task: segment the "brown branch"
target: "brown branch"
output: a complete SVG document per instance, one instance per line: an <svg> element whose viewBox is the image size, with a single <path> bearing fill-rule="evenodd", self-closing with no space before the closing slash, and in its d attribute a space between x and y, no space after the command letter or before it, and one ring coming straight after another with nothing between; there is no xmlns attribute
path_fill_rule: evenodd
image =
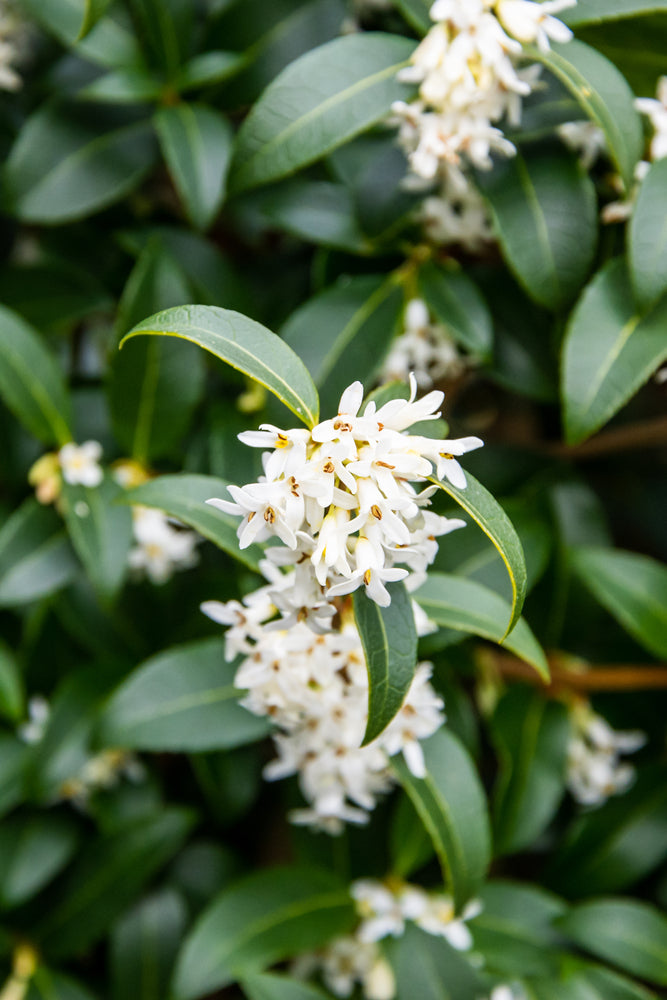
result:
<svg viewBox="0 0 667 1000"><path fill-rule="evenodd" d="M603 692L667 689L667 664L655 667L627 664L620 664L616 666L592 666L589 670L579 671L558 666L564 661L557 655L549 658L551 681L547 685L528 664L508 654L491 651L493 664L504 678L521 680L543 687L550 691L566 689L585 692Z"/></svg>

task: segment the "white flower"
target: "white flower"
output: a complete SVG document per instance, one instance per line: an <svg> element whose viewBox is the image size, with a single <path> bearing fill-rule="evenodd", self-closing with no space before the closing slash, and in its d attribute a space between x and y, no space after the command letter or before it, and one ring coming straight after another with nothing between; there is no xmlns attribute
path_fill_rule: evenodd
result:
<svg viewBox="0 0 667 1000"><path fill-rule="evenodd" d="M650 147L650 159L655 161L667 156L667 76L661 76L658 82L655 99L645 98L639 98L634 101L637 109L648 117L654 130L654 134Z"/></svg>
<svg viewBox="0 0 667 1000"><path fill-rule="evenodd" d="M17 733L20 739L29 744L35 744L41 742L46 731L51 712L50 706L47 700L43 696L37 695L30 698L28 705L28 721L19 726Z"/></svg>
<svg viewBox="0 0 667 1000"><path fill-rule="evenodd" d="M428 388L437 380L444 377L457 378L465 369L465 364L445 325L431 322L426 304L420 299L411 299L405 308L404 332L394 339L389 353L383 365L380 381L407 380L412 371L419 388Z"/></svg>
<svg viewBox="0 0 667 1000"><path fill-rule="evenodd" d="M531 0L499 0L496 6L498 18L505 29L522 43L536 42L542 51L549 51L549 39L561 43L569 41L572 37L572 31L564 24L552 15L576 5L576 0L544 0L544 2L531 2Z"/></svg>
<svg viewBox="0 0 667 1000"><path fill-rule="evenodd" d="M22 85L21 76L16 72L15 65L24 57L27 37L26 28L17 15L15 5L7 0L3 0L0 4L0 90L17 91Z"/></svg>
<svg viewBox="0 0 667 1000"><path fill-rule="evenodd" d="M133 518L133 531L136 544L129 553L129 564L132 569L144 572L154 584L162 584L171 578L175 570L190 568L197 563L196 546L200 540L195 533L175 526L174 521L160 510L136 505L132 508Z"/></svg>
<svg viewBox="0 0 667 1000"><path fill-rule="evenodd" d="M304 978L321 969L323 981L328 989L337 997L351 997L357 983L361 985L364 997L368 1000L393 1000L396 994L396 986L392 969L383 957L377 944L359 941L358 937L351 935L335 939L320 952L301 956L293 963L292 974Z"/></svg>
<svg viewBox="0 0 667 1000"><path fill-rule="evenodd" d="M586 704L575 707L572 717L574 730L568 749L568 763L567 782L570 792L577 801L584 805L594 806L602 804L609 796L625 792L634 781L635 771L631 765L621 762L620 755L634 752L643 746L646 741L646 735L639 731L614 731L605 719L595 713Z"/></svg>
<svg viewBox="0 0 667 1000"><path fill-rule="evenodd" d="M63 446L58 453L59 460L64 480L71 485L81 485L91 488L99 486L103 478L103 470L99 463L102 455L102 447L99 442L91 440L79 445L71 442Z"/></svg>
<svg viewBox="0 0 667 1000"><path fill-rule="evenodd" d="M558 128L558 133L569 148L580 154L580 161L584 169L588 170L594 165L598 158L606 149L606 139L603 130L593 122L587 121L576 121L562 124Z"/></svg>

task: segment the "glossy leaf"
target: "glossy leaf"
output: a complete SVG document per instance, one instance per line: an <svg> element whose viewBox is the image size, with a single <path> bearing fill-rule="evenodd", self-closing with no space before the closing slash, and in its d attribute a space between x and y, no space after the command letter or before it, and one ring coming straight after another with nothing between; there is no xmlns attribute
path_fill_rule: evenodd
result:
<svg viewBox="0 0 667 1000"><path fill-rule="evenodd" d="M55 0L22 0L23 5L29 14L37 20L42 26L51 31L66 44L71 45L85 37L104 14L109 6L111 0L69 0L65 5Z"/></svg>
<svg viewBox="0 0 667 1000"><path fill-rule="evenodd" d="M237 665L224 662L224 643L217 639L206 639L174 647L151 658L130 674L105 707L100 723L100 739L105 745L157 751L199 752L208 750L227 749L260 739L268 733L267 723L238 704L241 693L233 684Z"/></svg>
<svg viewBox="0 0 667 1000"><path fill-rule="evenodd" d="M188 91L192 89L197 89L219 83L240 71L245 64L245 57L236 53L217 50L212 50L196 55L181 67L175 81L175 85L179 91Z"/></svg>
<svg viewBox="0 0 667 1000"><path fill-rule="evenodd" d="M525 598L527 577L524 555L520 540L511 522L505 512L495 499L470 473L466 473L467 486L463 490L447 481L432 479L468 513L492 542L505 564L511 583L513 596L510 619L503 637L509 635L519 619Z"/></svg>
<svg viewBox="0 0 667 1000"><path fill-rule="evenodd" d="M276 189L266 193L266 198L263 202L267 218L280 228L304 240L357 254L367 254L371 248L360 228L355 215L355 207L351 193L345 186L325 181L310 181L300 178L279 185Z"/></svg>
<svg viewBox="0 0 667 1000"><path fill-rule="evenodd" d="M66 955L79 953L103 934L152 877L179 849L193 823L193 815L184 810L172 808L127 824L113 833L90 840L75 862L49 893L49 903L33 930L36 939L53 955Z"/></svg>
<svg viewBox="0 0 667 1000"><path fill-rule="evenodd" d="M593 280L585 290L571 317L563 346L562 389L566 435L570 444L579 443L604 425L634 394L650 376L667 358L667 343L664 336L664 326L667 321L667 298L663 300L643 318L636 310L627 269L624 260L616 259L608 264Z"/></svg>
<svg viewBox="0 0 667 1000"><path fill-rule="evenodd" d="M149 896L123 915L112 931L110 953L112 996L113 1000L163 1000L167 993L171 973L177 952L187 926L188 916L186 904L180 894L171 888L166 888Z"/></svg>
<svg viewBox="0 0 667 1000"><path fill-rule="evenodd" d="M5 207L23 222L57 224L84 218L114 203L134 189L154 164L155 145L150 124L109 114L108 122L98 106L93 115L90 109L83 108L64 110L50 104L38 109L24 126L7 159L5 171Z"/></svg>
<svg viewBox="0 0 667 1000"><path fill-rule="evenodd" d="M185 306L159 313L142 322L127 334L121 343L121 348L130 339L139 335L166 335L180 337L196 344L263 385L308 425L312 426L317 422L319 410L317 392L303 363L282 340L257 322L236 312L216 307Z"/></svg>
<svg viewBox="0 0 667 1000"><path fill-rule="evenodd" d="M0 641L0 716L13 722L18 722L24 714L25 700L24 686L18 661L13 654L10 648Z"/></svg>
<svg viewBox="0 0 667 1000"><path fill-rule="evenodd" d="M397 940L389 938L385 946L388 957L395 974L397 991L396 996L402 998L414 997L420 1000L464 1000L484 996L485 986L478 973L462 953L451 947L447 941L426 933L413 924L408 923L403 934Z"/></svg>
<svg viewBox="0 0 667 1000"><path fill-rule="evenodd" d="M340 280L337 284L311 299L293 313L281 330L282 338L302 358L320 393L322 413L336 413L340 397L354 376L364 382L370 383L389 346L389 337L398 324L403 305L402 292L393 280L374 276L359 276ZM319 335L312 336L315 329Z"/></svg>
<svg viewBox="0 0 667 1000"><path fill-rule="evenodd" d="M614 549L591 547L580 547L572 553L573 565L579 577L598 600L641 645L660 658L667 658L667 566L646 556Z"/></svg>
<svg viewBox="0 0 667 1000"><path fill-rule="evenodd" d="M529 150L499 162L491 173L478 174L478 181L490 205L495 228L506 261L517 279L536 302L550 309L558 309L572 300L585 280L592 264L597 238L597 202L593 183L572 154L564 150Z"/></svg>
<svg viewBox="0 0 667 1000"><path fill-rule="evenodd" d="M433 24L429 15L432 5L429 0L397 0L396 5L411 26L422 34L427 33Z"/></svg>
<svg viewBox="0 0 667 1000"><path fill-rule="evenodd" d="M53 511L40 505L32 498L22 504L5 522L0 531L0 607L12 607L27 603L56 592L70 583L77 571L77 563L66 535L58 518Z"/></svg>
<svg viewBox="0 0 667 1000"><path fill-rule="evenodd" d="M11 818L0 826L0 856L4 860L0 873L0 909L8 909L25 902L42 889L72 858L79 842L79 832L76 824L67 816L32 815Z"/></svg>
<svg viewBox="0 0 667 1000"><path fill-rule="evenodd" d="M164 157L189 219L197 229L205 230L212 224L223 200L233 137L231 126L219 112L205 105L181 102L175 105L161 108L154 118Z"/></svg>
<svg viewBox="0 0 667 1000"><path fill-rule="evenodd" d="M103 75L81 89L77 94L77 99L98 102L114 104L128 104L149 102L158 100L162 93L164 85L158 77L145 69L132 67L115 70Z"/></svg>
<svg viewBox="0 0 667 1000"><path fill-rule="evenodd" d="M564 44L554 43L549 51L543 52L535 48L525 48L528 57L543 63L570 91L591 120L603 130L610 153L628 189L632 186L635 165L641 157L644 143L642 125L634 105L634 95L622 74L611 62L593 48L578 40L574 39Z"/></svg>
<svg viewBox="0 0 667 1000"><path fill-rule="evenodd" d="M440 626L465 632L498 642L533 666L544 680L548 680L549 670L544 652L525 620L520 619L506 638L505 631L510 609L506 601L493 591L476 581L449 574L431 572L424 584L414 593L414 598L430 619Z"/></svg>
<svg viewBox="0 0 667 1000"><path fill-rule="evenodd" d="M8 407L33 435L48 444L62 445L71 440L71 409L67 389L62 375L56 363L39 334L19 316L0 305L0 396Z"/></svg>
<svg viewBox="0 0 667 1000"><path fill-rule="evenodd" d="M487 359L490 355L493 341L493 324L489 309L479 289L463 270L429 262L419 270L419 291L438 321L447 327L455 341L476 357Z"/></svg>
<svg viewBox="0 0 667 1000"><path fill-rule="evenodd" d="M204 912L195 924L180 955L172 988L175 1000L191 1000L218 989L250 973L257 972L290 955L316 948L351 927L355 920L352 902L345 888L332 876L320 870L300 867L286 867L253 873L224 891Z"/></svg>
<svg viewBox="0 0 667 1000"><path fill-rule="evenodd" d="M263 556L262 549L256 544L242 550L239 549L237 531L239 520L205 503L210 498L228 498L227 483L215 477L183 474L157 477L123 495L122 502L157 508L193 528L224 551L250 568L259 572L259 563Z"/></svg>
<svg viewBox="0 0 667 1000"><path fill-rule="evenodd" d="M102 596L109 599L113 598L122 585L127 571L128 555L132 542L132 517L128 508L115 502L123 492L120 486L110 477L106 477L99 487L91 488L63 483L62 509L71 541L93 584Z"/></svg>
<svg viewBox="0 0 667 1000"><path fill-rule="evenodd" d="M326 1000L329 995L323 992L320 988L306 982L283 975L271 974L261 974L243 978L241 986L248 1000Z"/></svg>
<svg viewBox="0 0 667 1000"><path fill-rule="evenodd" d="M647 175L641 183L629 225L628 236L628 259L632 284L637 302L642 310L650 309L667 291L667 162L663 159L652 164Z"/></svg>
<svg viewBox="0 0 667 1000"><path fill-rule="evenodd" d="M499 771L494 798L494 842L499 853L512 853L530 845L539 837L553 817L564 795L570 727L569 715L564 705L548 699L528 687L513 686L502 698L496 708L491 725L492 736L498 753Z"/></svg>
<svg viewBox="0 0 667 1000"><path fill-rule="evenodd" d="M373 741L387 726L399 711L412 681L417 659L417 635L410 598L402 582L387 586L392 600L388 607L381 607L360 588L354 594L354 614L365 656L369 680L369 695L368 718L362 747Z"/></svg>
<svg viewBox="0 0 667 1000"><path fill-rule="evenodd" d="M459 740L444 728L422 743L427 773L424 779L415 778L403 760L397 757L393 758L393 766L432 840L439 858L448 888L454 898L457 910L480 890L489 862L491 849L488 811L483 789L473 762Z"/></svg>
<svg viewBox="0 0 667 1000"><path fill-rule="evenodd" d="M258 186L288 175L326 155L345 142L382 120L389 112L392 102L406 96L407 88L396 80L396 74L407 62L415 44L400 37L378 33L365 33L337 39L311 51L288 66L267 89L252 110L239 132L229 186L236 192Z"/></svg>
<svg viewBox="0 0 667 1000"><path fill-rule="evenodd" d="M605 22L637 15L643 15L667 10L667 0L579 0L576 9L566 10L558 15L564 22L573 27Z"/></svg>
<svg viewBox="0 0 667 1000"><path fill-rule="evenodd" d="M559 919L557 926L576 945L595 956L646 981L661 985L667 985L667 918L651 906L634 900L608 898L580 904Z"/></svg>

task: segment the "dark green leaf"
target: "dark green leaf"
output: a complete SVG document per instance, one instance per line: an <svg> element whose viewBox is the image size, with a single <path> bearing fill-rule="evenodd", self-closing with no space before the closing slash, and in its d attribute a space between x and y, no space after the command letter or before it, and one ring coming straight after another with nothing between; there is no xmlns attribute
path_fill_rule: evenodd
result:
<svg viewBox="0 0 667 1000"><path fill-rule="evenodd" d="M288 175L326 155L345 142L383 119L389 112L392 102L405 96L407 89L396 80L396 74L407 62L415 44L407 39L376 33L365 33L337 39L306 54L286 68L268 88L254 107L240 130L233 162L230 186L236 192L261 185Z"/></svg>
<svg viewBox="0 0 667 1000"><path fill-rule="evenodd" d="M667 320L667 299L663 299L649 314L642 318L636 310L626 264L621 258L610 262L593 280L585 290L571 317L563 346L562 389L567 439L571 444L579 443L604 425L634 394L649 377L667 358L667 342L664 336L664 327Z"/></svg>
<svg viewBox="0 0 667 1000"><path fill-rule="evenodd" d="M4 860L0 873L0 908L8 909L24 902L41 890L71 859L78 846L79 834L77 826L71 818L64 816L50 816L46 814L27 817L15 817L0 826L0 856Z"/></svg>
<svg viewBox="0 0 667 1000"><path fill-rule="evenodd" d="M568 743L570 736L569 714L563 704L548 699L528 687L514 686L504 695L497 706L491 725L493 739L498 752L499 770L494 799L494 841L498 853L512 853L530 845L539 837L553 817L564 794Z"/></svg>
<svg viewBox="0 0 667 1000"><path fill-rule="evenodd" d="M155 159L155 143L150 124L141 120L119 120L114 114L107 122L99 107L94 112L83 108L66 110L50 105L39 108L25 124L7 159L5 171L5 203L8 210L24 222L56 224L84 218L114 203L134 189L150 169Z"/></svg>
<svg viewBox="0 0 667 1000"><path fill-rule="evenodd" d="M98 78L77 92L77 99L114 104L127 104L151 102L159 99L162 93L164 85L160 79L146 69L130 67L113 71Z"/></svg>
<svg viewBox="0 0 667 1000"><path fill-rule="evenodd" d="M266 722L238 704L241 693L234 685L236 665L225 662L223 642L217 639L207 639L172 648L153 657L136 669L113 695L102 714L100 738L104 745L158 751L196 752L234 747L261 739L269 731Z"/></svg>
<svg viewBox="0 0 667 1000"><path fill-rule="evenodd" d="M433 25L430 16L430 10L432 6L430 0L397 0L396 5L403 14L407 21L421 34L426 34Z"/></svg>
<svg viewBox="0 0 667 1000"><path fill-rule="evenodd" d="M187 908L181 895L172 889L164 889L143 900L120 919L112 931L110 952L112 993L113 1000L163 1000L167 994L169 981L177 952L187 924Z"/></svg>
<svg viewBox="0 0 667 1000"><path fill-rule="evenodd" d="M667 11L667 0L578 0L576 7L565 11L558 15L564 22L573 27L609 21L635 15L641 15L661 11Z"/></svg>
<svg viewBox="0 0 667 1000"><path fill-rule="evenodd" d="M550 309L558 309L572 300L585 280L592 263L597 239L597 204L593 183L573 155L563 149L550 148L542 150L527 150L511 158L498 162L491 173L478 173L478 180L491 208L495 227L506 261L517 279L536 302Z"/></svg>
<svg viewBox="0 0 667 1000"><path fill-rule="evenodd" d="M121 343L121 347L131 338L140 335L169 335L191 341L265 386L308 425L312 427L318 420L319 403L315 387L306 368L298 357L280 338L252 319L230 310L201 306L184 306L157 314L144 321L127 334Z"/></svg>
<svg viewBox="0 0 667 1000"><path fill-rule="evenodd" d="M575 570L586 586L600 602L641 645L660 658L667 658L667 567L655 560L639 554L612 549L592 547L581 547L573 551L572 557Z"/></svg>
<svg viewBox="0 0 667 1000"><path fill-rule="evenodd" d="M408 879L413 872L417 871L429 861L434 853L434 848L430 837L411 801L406 795L401 795L391 824L389 841L392 859L392 873L403 879Z"/></svg>
<svg viewBox="0 0 667 1000"><path fill-rule="evenodd" d="M0 641L0 716L13 722L17 722L22 718L25 708L25 697L23 680L19 665L10 648Z"/></svg>
<svg viewBox="0 0 667 1000"><path fill-rule="evenodd" d="M172 78L177 74L179 67L184 56L189 53L194 17L194 8L192 3L181 0L130 0L130 8L134 16L138 34L149 62Z"/></svg>
<svg viewBox="0 0 667 1000"><path fill-rule="evenodd" d="M479 891L489 863L491 850L488 811L483 789L473 762L459 740L444 728L422 743L427 773L424 779L414 778L402 759L394 757L393 766L400 780L413 803L436 848L446 882L458 909Z"/></svg>
<svg viewBox="0 0 667 1000"><path fill-rule="evenodd" d="M71 582L77 570L77 563L59 519L51 509L43 507L34 500L29 498L7 520L0 531L0 607L12 607L32 601L56 592Z"/></svg>
<svg viewBox="0 0 667 1000"><path fill-rule="evenodd" d="M87 989L71 978L58 972L54 972L44 966L40 965L31 980L24 1000L95 1000L94 996Z"/></svg>
<svg viewBox="0 0 667 1000"><path fill-rule="evenodd" d="M554 43L546 53L532 48L524 50L528 56L541 62L549 68L574 96L589 118L603 130L611 156L616 164L628 190L632 187L635 165L641 156L644 144L642 125L634 105L634 95L622 74L611 62L593 48L576 39L563 44Z"/></svg>
<svg viewBox="0 0 667 1000"><path fill-rule="evenodd" d="M83 564L93 584L102 596L109 599L113 598L123 583L128 568L128 556L132 541L132 522L131 511L115 502L123 491L113 479L107 476L98 487L91 488L63 483L62 509L72 543Z"/></svg>
<svg viewBox="0 0 667 1000"><path fill-rule="evenodd" d="M373 741L387 726L399 711L413 678L417 656L417 636L410 597L402 583L398 582L388 586L392 601L388 607L381 607L368 597L364 590L357 590L354 594L354 613L366 659L369 681L369 698L368 719L362 747Z"/></svg>
<svg viewBox="0 0 667 1000"><path fill-rule="evenodd" d="M21 315L37 328L54 327L58 329L89 314L109 308L112 300L103 286L94 275L80 267L56 257L50 257L35 264L5 264L0 275L0 300Z"/></svg>
<svg viewBox="0 0 667 1000"><path fill-rule="evenodd" d="M262 201L267 218L285 231L307 241L357 254L369 253L370 247L358 225L352 195L344 185L323 181L311 181L299 178L279 185L273 190L267 191Z"/></svg>
<svg viewBox="0 0 667 1000"><path fill-rule="evenodd" d="M62 445L71 440L71 408L66 386L59 368L38 334L19 316L0 305L0 394L8 407L33 435L48 444L54 443Z"/></svg>
<svg viewBox="0 0 667 1000"><path fill-rule="evenodd" d="M12 735L0 733L0 816L4 815L20 803L24 795L25 773L29 750L27 746Z"/></svg>
<svg viewBox="0 0 667 1000"><path fill-rule="evenodd" d="M178 90L183 92L208 86L221 82L240 71L245 64L245 58L237 53L213 50L201 53L194 57L181 67L175 80L175 85Z"/></svg>
<svg viewBox="0 0 667 1000"><path fill-rule="evenodd" d="M155 124L165 159L174 183L190 220L197 229L205 230L212 224L218 212L224 196L233 135L231 127L226 119L215 109L199 104L181 102L175 105L161 108L155 116Z"/></svg>
<svg viewBox="0 0 667 1000"><path fill-rule="evenodd" d="M68 0L67 4L56 0L22 0L22 4L29 15L33 17L45 28L53 33L67 45L71 45L85 37L104 14L111 0Z"/></svg>
<svg viewBox="0 0 667 1000"><path fill-rule="evenodd" d="M453 485L447 480L441 481L432 479L470 515L489 538L501 557L508 572L512 588L513 599L510 619L504 635L508 636L520 617L525 597L527 576L524 556L520 540L511 522L502 508L495 499L470 473L466 473L467 485L464 490Z"/></svg>
<svg viewBox="0 0 667 1000"><path fill-rule="evenodd" d="M429 262L419 270L419 291L439 322L446 325L454 339L474 356L486 359L490 356L493 340L493 324L489 309L479 289L463 270L447 262L441 265Z"/></svg>
<svg viewBox="0 0 667 1000"><path fill-rule="evenodd" d="M370 384L388 348L391 335L398 323L402 307L402 291L393 280L374 276L359 276L340 280L336 285L310 300L293 313L281 330L282 337L305 363L320 393L322 412L336 413L341 394L351 381L351 372L362 381Z"/></svg>
<svg viewBox="0 0 667 1000"><path fill-rule="evenodd" d="M163 809L159 815L152 815L133 822L109 835L90 840L71 868L54 887L49 897L49 903L33 930L35 937L48 953L65 956L82 952L103 933L126 908L149 880L178 850L192 825L192 814L182 809Z"/></svg>
<svg viewBox="0 0 667 1000"><path fill-rule="evenodd" d="M355 920L352 902L345 888L331 875L316 869L290 867L256 872L227 889L211 904L195 924L179 957L173 987L175 1000L192 1000L289 956L318 947L351 928Z"/></svg>
<svg viewBox="0 0 667 1000"><path fill-rule="evenodd" d="M262 549L256 544L242 550L239 549L237 531L238 519L206 504L207 500L213 498L228 498L227 482L211 476L182 474L158 477L125 494L122 500L126 503L158 508L193 528L233 557L254 570L259 571L259 562L263 558Z"/></svg>
<svg viewBox="0 0 667 1000"><path fill-rule="evenodd" d="M426 933L414 925L408 925L398 941L390 940L387 949L387 955L395 972L397 991L396 996L406 1000L413 998L421 1000L469 1000L484 995L485 988L477 972L461 953L452 948L446 941Z"/></svg>
<svg viewBox="0 0 667 1000"><path fill-rule="evenodd" d="M630 272L633 288L639 306L644 310L654 305L667 291L667 160L662 159L652 164L647 175L641 183L628 230L628 253Z"/></svg>
<svg viewBox="0 0 667 1000"><path fill-rule="evenodd" d="M429 618L442 627L459 630L498 642L502 641L504 646L533 666L544 680L548 680L549 672L545 654L525 620L520 619L506 638L505 631L510 609L506 601L493 591L475 581L444 573L430 573L426 581L414 594L414 598L424 610Z"/></svg>
<svg viewBox="0 0 667 1000"><path fill-rule="evenodd" d="M241 984L243 991L249 1000L325 1000L330 995L324 993L321 989L305 982L284 975L268 974L259 974L243 978Z"/></svg>
<svg viewBox="0 0 667 1000"><path fill-rule="evenodd" d="M575 944L594 955L646 981L662 985L667 985L667 918L656 909L646 904L627 899L614 899L608 898L585 903L573 908L558 920L557 926Z"/></svg>

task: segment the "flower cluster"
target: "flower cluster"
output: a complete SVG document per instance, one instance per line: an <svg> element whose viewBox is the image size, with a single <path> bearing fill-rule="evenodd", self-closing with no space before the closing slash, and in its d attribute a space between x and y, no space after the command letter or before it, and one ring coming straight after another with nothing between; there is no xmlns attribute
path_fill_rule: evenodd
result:
<svg viewBox="0 0 667 1000"><path fill-rule="evenodd" d="M568 762L567 785L574 798L583 805L596 806L602 804L609 796L624 793L634 780L635 770L630 764L620 762L620 755L634 752L643 746L646 741L645 734L639 731L614 731L604 718L597 714L586 704L577 704L572 715L574 731L568 749Z"/></svg>
<svg viewBox="0 0 667 1000"><path fill-rule="evenodd" d="M466 365L446 326L431 321L425 301L413 298L406 306L403 332L395 338L383 366L380 378L381 383L396 380L405 381L412 371L420 389L430 388L434 383L443 378L456 378L464 372Z"/></svg>
<svg viewBox="0 0 667 1000"><path fill-rule="evenodd" d="M459 242L474 250L489 237L489 223L480 197L469 178L468 169L491 169L493 153L511 157L516 147L507 138L499 124L506 119L512 126L520 124L522 99L532 91L539 74L539 67L516 68L525 44L536 43L543 51L549 48L550 40L568 41L573 33L553 15L575 4L577 0L546 0L540 4L531 0L436 0L429 13L435 23L413 55L412 65L399 73L400 80L420 85L417 100L394 103L393 110L399 129L399 143L407 154L412 175L409 180L412 186L428 186L437 181L441 186L440 198L430 198L424 220L430 229L430 236L441 242Z"/></svg>
<svg viewBox="0 0 667 1000"><path fill-rule="evenodd" d="M402 882L384 883L370 878L353 882L350 892L356 902L360 922L354 934L336 939L322 951L300 957L295 967L296 974L304 976L320 971L325 984L337 997L351 996L357 982L361 985L366 1000L392 1000L396 995L396 986L391 968L382 955L377 943L388 936L399 937L404 933L406 922L412 922L429 934L444 938L456 950L467 951L472 947L472 937L466 923L481 912L480 902L473 901L467 905L460 916L456 916L452 898L442 893L429 893L421 887Z"/></svg>

